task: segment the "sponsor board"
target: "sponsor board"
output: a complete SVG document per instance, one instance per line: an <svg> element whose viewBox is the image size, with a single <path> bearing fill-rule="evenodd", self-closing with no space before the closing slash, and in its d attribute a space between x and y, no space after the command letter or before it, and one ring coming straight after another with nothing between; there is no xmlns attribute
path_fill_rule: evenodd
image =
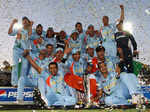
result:
<svg viewBox="0 0 150 112"><path fill-rule="evenodd" d="M1 87L0 90L0 102L5 101L7 101L11 102L12 100L12 102L16 101L17 93L17 88ZM33 101L33 88L25 88L24 91L23 96L24 94L24 101L31 101L29 102Z"/></svg>
<svg viewBox="0 0 150 112"><path fill-rule="evenodd" d="M150 86L142 86L141 88L142 90L143 95L144 93L144 96L150 100Z"/></svg>

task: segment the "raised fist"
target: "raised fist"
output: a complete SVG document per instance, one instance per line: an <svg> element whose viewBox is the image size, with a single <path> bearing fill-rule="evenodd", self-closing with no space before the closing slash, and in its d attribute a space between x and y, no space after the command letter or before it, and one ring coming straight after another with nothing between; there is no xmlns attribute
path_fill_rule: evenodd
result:
<svg viewBox="0 0 150 112"><path fill-rule="evenodd" d="M30 22L31 27L34 23L33 21L30 21Z"/></svg>
<svg viewBox="0 0 150 112"><path fill-rule="evenodd" d="M121 7L119 8L124 9L124 6L122 5L119 6Z"/></svg>
<svg viewBox="0 0 150 112"><path fill-rule="evenodd" d="M12 23L14 24L18 22L18 20L17 19L13 19Z"/></svg>

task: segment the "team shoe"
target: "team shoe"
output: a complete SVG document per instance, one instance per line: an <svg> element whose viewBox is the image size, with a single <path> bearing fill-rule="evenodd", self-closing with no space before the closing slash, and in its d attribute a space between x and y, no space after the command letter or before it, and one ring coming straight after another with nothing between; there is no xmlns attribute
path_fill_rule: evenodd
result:
<svg viewBox="0 0 150 112"><path fill-rule="evenodd" d="M81 102L79 102L73 107L76 109L83 108L84 106L83 102L79 101Z"/></svg>
<svg viewBox="0 0 150 112"><path fill-rule="evenodd" d="M79 109L80 107L79 103L78 105L77 103L74 107L75 109Z"/></svg>
<svg viewBox="0 0 150 112"><path fill-rule="evenodd" d="M48 107L48 101L45 97L41 95L41 98L44 102L46 107L47 105Z"/></svg>
<svg viewBox="0 0 150 112"><path fill-rule="evenodd" d="M145 104L149 101L148 100L147 98L140 94L136 94L132 95L132 104Z"/></svg>

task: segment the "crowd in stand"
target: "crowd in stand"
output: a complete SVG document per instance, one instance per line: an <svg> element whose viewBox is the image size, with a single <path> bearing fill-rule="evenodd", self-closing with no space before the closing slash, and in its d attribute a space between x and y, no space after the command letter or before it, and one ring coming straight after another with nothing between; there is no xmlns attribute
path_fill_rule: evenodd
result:
<svg viewBox="0 0 150 112"><path fill-rule="evenodd" d="M136 104L138 100L137 100L141 94L140 90L140 86L136 77L133 73L133 56L138 54L136 41L134 39L133 35L128 32L123 30L124 12L124 6L120 5L121 12L120 19L110 25L108 16L103 16L102 21L103 25L97 31L91 23L85 31L83 28L81 22L76 22L75 27L69 36L65 31L55 32L53 27L49 27L46 32L43 30L43 26L39 23L34 30L33 26L34 22L23 16L22 20L23 28L18 30L13 29L14 24L18 22L17 18L13 20L7 33L11 36L15 36L16 38L13 49L13 60L12 77L11 82L12 86L17 87L18 94L17 97L17 101L20 102L23 100L23 95L24 87L28 86L37 88L40 90L41 96L47 106L68 105L86 104L87 105L96 105L104 103L107 105L125 105ZM131 102L127 101L132 98ZM131 49L131 45L133 46L133 50Z"/></svg>

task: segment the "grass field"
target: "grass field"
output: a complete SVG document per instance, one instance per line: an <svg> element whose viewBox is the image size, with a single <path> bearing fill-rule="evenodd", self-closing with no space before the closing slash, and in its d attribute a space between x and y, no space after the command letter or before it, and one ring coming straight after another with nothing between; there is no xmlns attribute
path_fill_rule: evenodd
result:
<svg viewBox="0 0 150 112"><path fill-rule="evenodd" d="M135 109L130 109L124 110L120 109L117 109L113 110L0 110L0 112L150 112L150 109L148 109L144 111L139 111Z"/></svg>

